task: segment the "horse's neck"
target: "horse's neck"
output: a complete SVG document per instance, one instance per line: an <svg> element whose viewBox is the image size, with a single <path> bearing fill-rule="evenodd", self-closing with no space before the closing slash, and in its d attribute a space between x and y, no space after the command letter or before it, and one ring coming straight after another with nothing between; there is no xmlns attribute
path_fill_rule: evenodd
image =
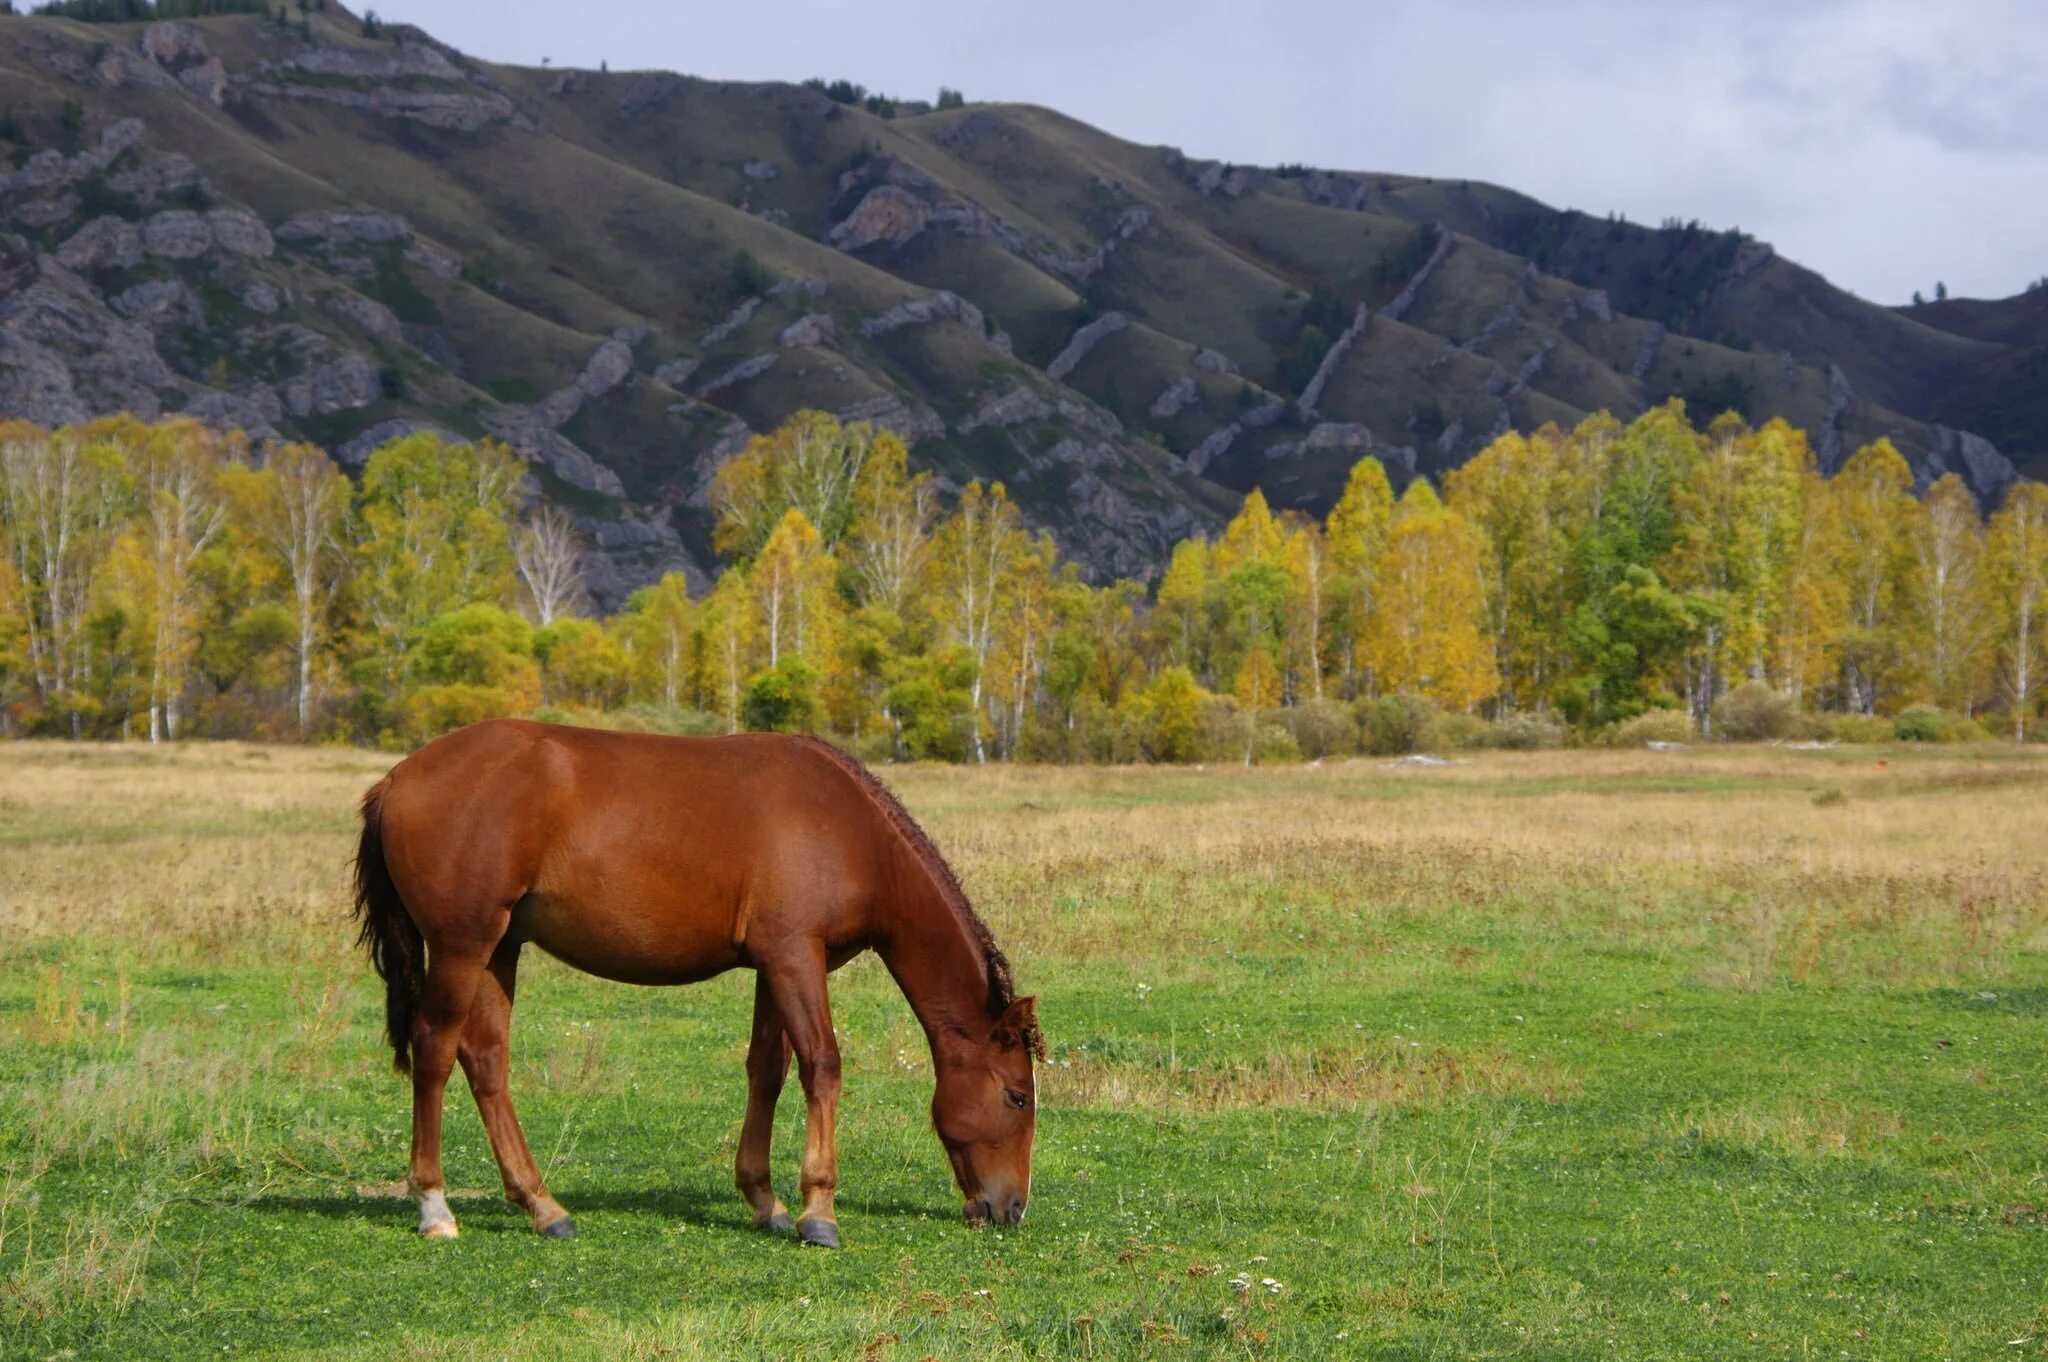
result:
<svg viewBox="0 0 2048 1362"><path fill-rule="evenodd" d="M887 938L879 952L924 1028L935 1054L987 1026L988 966L982 948L963 914L954 908L932 874L913 853L889 905Z"/></svg>

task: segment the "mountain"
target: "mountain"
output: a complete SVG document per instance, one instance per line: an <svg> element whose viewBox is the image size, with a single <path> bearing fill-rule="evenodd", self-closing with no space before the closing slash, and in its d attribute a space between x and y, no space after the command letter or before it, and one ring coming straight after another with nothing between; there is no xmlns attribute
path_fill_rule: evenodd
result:
<svg viewBox="0 0 2048 1362"><path fill-rule="evenodd" d="M506 439L531 463L540 492L572 509L604 556L596 593L611 600L667 567L708 568L711 472L750 435L807 406L895 428L946 482L1000 476L1029 515L1096 574L1150 574L1176 539L1214 525L1256 484L1278 505L1325 510L1360 455L1378 455L1399 478L1450 468L1502 431L1684 398L1697 410L1785 417L1810 431L1827 467L1870 438L1891 436L1925 480L1954 468L1988 501L2017 474L1988 429L2030 468L2048 454L2036 393L2048 328L2039 305L1889 309L1860 301L1740 233L1594 219L1479 182L1212 162L1125 142L1042 107L841 102L850 90L700 80L666 73L528 69L481 63L404 25L377 29L328 6L284 23L257 13L135 24L0 18L6 172L0 179L0 411L52 424L115 409L183 412L325 446L350 465L391 434L421 425Z"/></svg>

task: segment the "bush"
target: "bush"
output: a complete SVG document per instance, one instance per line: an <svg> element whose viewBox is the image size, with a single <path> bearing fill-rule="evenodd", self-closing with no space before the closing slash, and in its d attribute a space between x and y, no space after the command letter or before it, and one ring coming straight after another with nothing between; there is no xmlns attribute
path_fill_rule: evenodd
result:
<svg viewBox="0 0 2048 1362"><path fill-rule="evenodd" d="M1640 747L1652 742L1667 742L1682 743L1691 741L1695 735L1690 717L1683 710L1659 709L1649 711L1614 725L1605 735L1606 744L1617 747Z"/></svg>
<svg viewBox="0 0 2048 1362"><path fill-rule="evenodd" d="M1750 680L1722 696L1713 706L1713 720L1717 736L1727 741L1775 741L1793 736L1800 730L1801 718L1795 700L1758 680Z"/></svg>
<svg viewBox="0 0 2048 1362"><path fill-rule="evenodd" d="M1944 741L1959 743L1975 743L1993 741L1993 736L1989 729L1974 718L1957 716L1952 719Z"/></svg>
<svg viewBox="0 0 2048 1362"><path fill-rule="evenodd" d="M1508 712L1497 719L1470 745L1494 749L1522 751L1550 749L1564 746L1565 728L1554 718L1546 713Z"/></svg>
<svg viewBox="0 0 2048 1362"><path fill-rule="evenodd" d="M1303 752L1281 714L1270 712L1259 717L1253 734L1252 761L1259 765L1284 765L1299 764L1303 759Z"/></svg>
<svg viewBox="0 0 2048 1362"><path fill-rule="evenodd" d="M1284 711L1284 719L1302 758L1316 760L1350 755L1358 749L1358 728L1350 710L1338 701L1326 698L1313 699Z"/></svg>
<svg viewBox="0 0 2048 1362"><path fill-rule="evenodd" d="M1430 722L1440 711L1434 702L1421 697L1405 695L1388 695L1358 701L1354 708L1362 746L1368 754L1379 756L1400 756L1416 751Z"/></svg>
<svg viewBox="0 0 2048 1362"><path fill-rule="evenodd" d="M1479 746L1491 727L1486 721L1474 715L1459 713L1438 713L1425 723L1417 742L1418 750L1435 753Z"/></svg>
<svg viewBox="0 0 2048 1362"><path fill-rule="evenodd" d="M785 732L816 732L822 720L816 670L799 657L785 657L774 667L756 674L749 682L743 702L744 723L749 730Z"/></svg>
<svg viewBox="0 0 2048 1362"><path fill-rule="evenodd" d="M1893 718L1893 734L1898 741L1915 742L1946 742L1951 719L1934 705L1921 703L1908 706Z"/></svg>
<svg viewBox="0 0 2048 1362"><path fill-rule="evenodd" d="M1892 721L1878 716L1843 714L1827 716L1821 723L1825 735L1833 741L1851 743L1879 743L1893 740L1895 733Z"/></svg>
<svg viewBox="0 0 2048 1362"><path fill-rule="evenodd" d="M1208 697L1199 717L1196 757L1205 762L1240 763L1244 761L1248 743L1253 739L1254 717L1241 709L1233 696L1217 695Z"/></svg>

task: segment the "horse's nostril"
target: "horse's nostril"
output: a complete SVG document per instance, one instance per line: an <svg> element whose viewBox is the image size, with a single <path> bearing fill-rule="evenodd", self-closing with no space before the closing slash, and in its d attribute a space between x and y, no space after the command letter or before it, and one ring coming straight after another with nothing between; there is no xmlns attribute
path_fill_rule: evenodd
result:
<svg viewBox="0 0 2048 1362"><path fill-rule="evenodd" d="M1008 1221L1013 1224L1021 1224L1025 1217L1026 1203L1022 1197L1012 1197L1008 1209Z"/></svg>

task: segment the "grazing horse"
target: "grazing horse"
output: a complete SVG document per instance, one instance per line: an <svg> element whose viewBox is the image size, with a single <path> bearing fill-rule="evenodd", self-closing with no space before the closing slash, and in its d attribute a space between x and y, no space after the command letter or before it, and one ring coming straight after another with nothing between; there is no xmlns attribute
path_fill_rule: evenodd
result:
<svg viewBox="0 0 2048 1362"><path fill-rule="evenodd" d="M1043 1052L1032 998L1015 998L1009 966L935 847L892 795L854 759L813 738L761 734L702 739L637 735L501 720L475 724L425 745L366 792L355 875L362 939L387 987L387 1029L398 1071L412 1075L413 1115L409 1188L418 1201L422 1236L455 1238L441 1168L444 1085L458 1060L466 1073L511 1202L527 1211L540 1234L573 1235L573 1221L546 1190L507 1095L510 1023L519 953L527 942L595 976L642 985L688 984L740 966L756 971L747 1101L735 1177L759 1228L787 1233L793 1222L771 1185L772 1116L794 1050L808 1107L797 1232L803 1243L837 1247L835 1122L841 1065L828 1005L827 974L864 949L875 949L910 1003L929 1041L937 1083L930 1113L973 1224L1021 1222L1028 1199L1036 1098L1032 1059Z"/></svg>

